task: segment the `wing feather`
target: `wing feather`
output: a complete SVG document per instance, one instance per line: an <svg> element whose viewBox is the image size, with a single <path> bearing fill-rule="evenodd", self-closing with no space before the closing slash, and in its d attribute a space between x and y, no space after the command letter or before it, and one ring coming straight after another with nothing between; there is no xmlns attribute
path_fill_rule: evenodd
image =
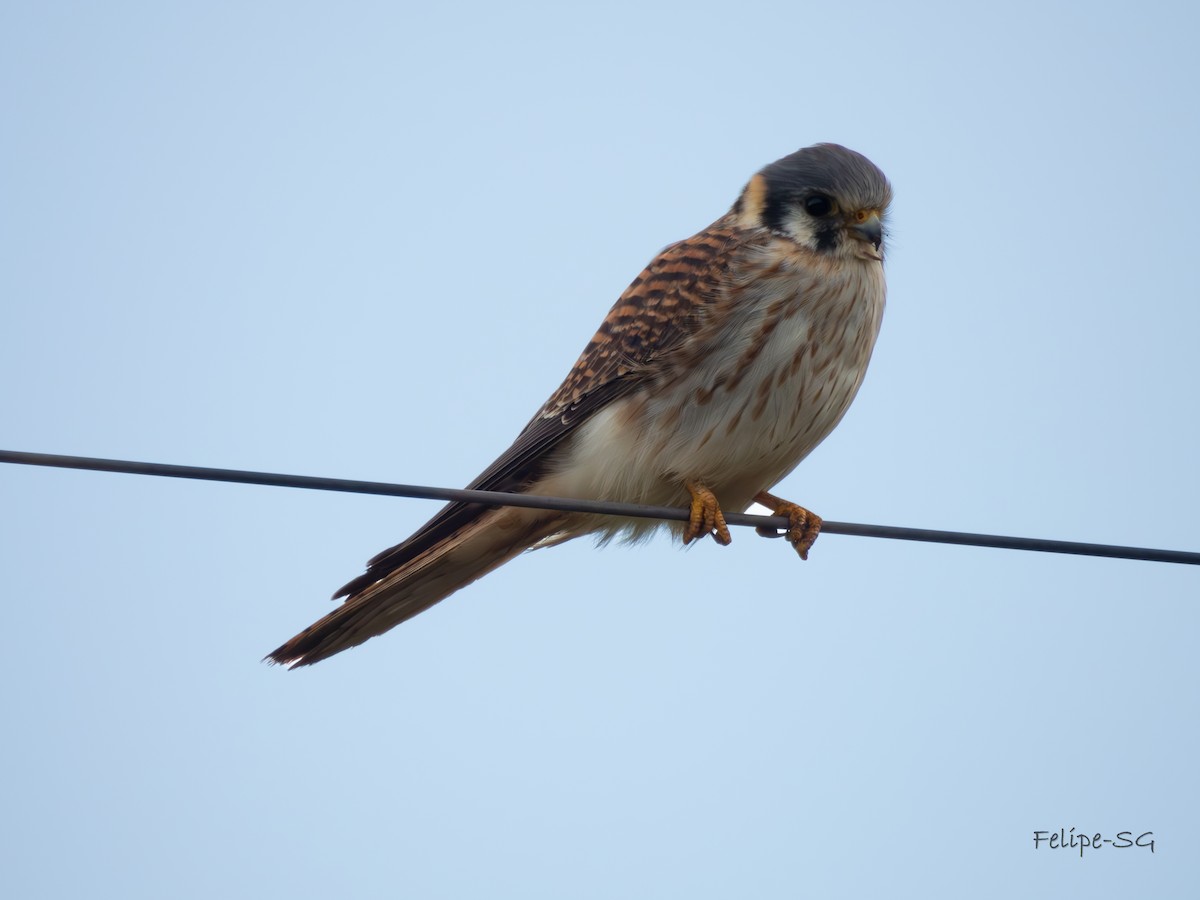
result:
<svg viewBox="0 0 1200 900"><path fill-rule="evenodd" d="M716 297L735 250L745 242L748 234L726 217L699 234L665 248L621 295L563 383L517 437L513 444L469 485L469 489L522 492L544 475L555 450L586 418L655 376L657 362L703 323L706 308ZM369 562L367 571L341 588L333 597L353 597L424 552L467 528L489 506L451 502L404 542L377 555Z"/></svg>

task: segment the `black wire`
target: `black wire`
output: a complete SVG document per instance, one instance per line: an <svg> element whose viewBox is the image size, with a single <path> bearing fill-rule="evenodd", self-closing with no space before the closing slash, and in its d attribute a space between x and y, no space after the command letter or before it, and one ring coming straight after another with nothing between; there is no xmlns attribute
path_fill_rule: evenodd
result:
<svg viewBox="0 0 1200 900"><path fill-rule="evenodd" d="M478 503L495 506L510 506L607 515L687 521L690 515L686 509L500 492L467 490L259 472L0 450L0 462L6 463L250 484ZM824 520L821 533L1081 555L1196 565L1200 565L1200 552L1140 548L1087 543L838 522ZM727 524L781 530L788 528L786 517L726 513Z"/></svg>

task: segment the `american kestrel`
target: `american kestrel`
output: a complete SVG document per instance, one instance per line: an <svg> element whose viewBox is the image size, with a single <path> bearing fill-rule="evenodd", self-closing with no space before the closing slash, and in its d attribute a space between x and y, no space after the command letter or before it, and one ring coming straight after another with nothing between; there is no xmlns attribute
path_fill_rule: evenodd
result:
<svg viewBox="0 0 1200 900"><path fill-rule="evenodd" d="M687 543L710 533L721 545L731 542L722 509L743 510L756 501L789 518L788 539L805 558L822 520L803 508L767 493L828 435L845 413L864 377L884 311L883 230L892 191L883 173L863 155L836 144L819 144L783 157L754 175L729 211L703 231L662 251L622 294L563 382L505 452L468 486L474 489L690 507L690 522L668 522L451 502L407 540L370 560L367 571L334 594L346 602L269 654L268 660L291 666L312 664L390 630L529 548L549 546L583 535L643 537L664 524Z"/></svg>

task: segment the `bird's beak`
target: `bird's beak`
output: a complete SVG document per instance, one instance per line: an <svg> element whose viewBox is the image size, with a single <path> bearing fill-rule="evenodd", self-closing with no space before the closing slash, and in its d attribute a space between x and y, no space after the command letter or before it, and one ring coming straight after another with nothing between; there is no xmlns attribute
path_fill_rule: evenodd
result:
<svg viewBox="0 0 1200 900"><path fill-rule="evenodd" d="M855 237L868 243L878 250L882 241L882 224L879 212L875 210L865 210L856 213L850 227Z"/></svg>

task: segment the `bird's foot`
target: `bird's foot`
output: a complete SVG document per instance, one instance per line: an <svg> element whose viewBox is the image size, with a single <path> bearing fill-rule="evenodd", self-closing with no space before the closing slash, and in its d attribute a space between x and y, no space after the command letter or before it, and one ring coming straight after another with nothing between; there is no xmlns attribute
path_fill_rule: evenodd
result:
<svg viewBox="0 0 1200 900"><path fill-rule="evenodd" d="M683 542L685 544L711 533L715 541L723 546L731 543L731 538L726 522L715 495L705 486L697 482L687 481L685 485L691 497L690 517L683 535Z"/></svg>
<svg viewBox="0 0 1200 900"><path fill-rule="evenodd" d="M786 516L789 520L788 530L781 535L775 528L763 527L756 528L757 533L766 537L775 537L786 536L789 541L803 560L807 560L808 553L820 532L822 519L810 511L796 504L774 496L763 490L755 496L754 501L772 509L775 516Z"/></svg>

